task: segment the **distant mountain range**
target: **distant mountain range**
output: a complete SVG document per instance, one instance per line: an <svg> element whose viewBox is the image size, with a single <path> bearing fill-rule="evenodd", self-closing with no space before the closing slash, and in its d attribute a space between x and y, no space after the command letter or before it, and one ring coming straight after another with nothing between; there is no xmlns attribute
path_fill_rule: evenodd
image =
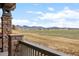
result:
<svg viewBox="0 0 79 59"><path fill-rule="evenodd" d="M16 25L17 28L28 29L46 29L44 27L38 26L29 26L23 25L25 26Z"/></svg>
<svg viewBox="0 0 79 59"><path fill-rule="evenodd" d="M62 27L64 28L56 27L50 27L46 28L41 26L28 26L24 25L24 26L17 25L14 27L25 29L41 29L39 30L44 29L79 29L79 28L68 28Z"/></svg>

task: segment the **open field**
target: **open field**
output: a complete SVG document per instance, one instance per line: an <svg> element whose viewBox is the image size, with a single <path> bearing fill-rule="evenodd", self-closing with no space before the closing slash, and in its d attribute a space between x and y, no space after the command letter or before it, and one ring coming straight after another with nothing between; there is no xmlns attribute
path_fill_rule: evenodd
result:
<svg viewBox="0 0 79 59"><path fill-rule="evenodd" d="M62 52L69 54L75 55L79 55L79 30L22 30L18 29L20 30L16 29L18 30L13 30L12 29L13 33L19 34L23 34L24 36L24 40L27 40L38 44L46 46L50 48L55 49Z"/></svg>
<svg viewBox="0 0 79 59"><path fill-rule="evenodd" d="M29 31L25 31L21 32L24 34L24 39L27 40L38 43L39 44L41 44L47 46L47 47L55 49L69 54L75 55L79 55L79 39L78 41L79 37L79 30L27 30Z"/></svg>
<svg viewBox="0 0 79 59"><path fill-rule="evenodd" d="M67 38L74 39L79 39L79 30L73 29L69 30L65 29L55 29L51 30L26 30L25 32L37 33L38 34L48 36L54 36Z"/></svg>

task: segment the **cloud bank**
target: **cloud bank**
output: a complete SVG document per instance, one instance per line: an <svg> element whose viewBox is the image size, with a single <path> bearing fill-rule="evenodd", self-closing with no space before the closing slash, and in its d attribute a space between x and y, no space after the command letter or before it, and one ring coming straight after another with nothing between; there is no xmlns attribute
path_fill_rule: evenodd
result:
<svg viewBox="0 0 79 59"><path fill-rule="evenodd" d="M29 10L31 11L27 11L24 13L28 14L32 15L31 14L37 15L33 20L35 21L32 21L28 18L26 16L26 19L12 19L12 23L16 25L22 25L20 26L26 25L33 26L37 26L50 27L54 26L59 27L69 27L73 28L71 27L75 28L79 28L79 10L75 10L74 8L74 10L69 8L70 7L64 7L64 9L60 11L54 12L56 13L50 12L48 12L51 11L55 11L55 9L51 7L47 7L49 8L46 10L50 10L48 11L47 12L39 11L33 11Z"/></svg>

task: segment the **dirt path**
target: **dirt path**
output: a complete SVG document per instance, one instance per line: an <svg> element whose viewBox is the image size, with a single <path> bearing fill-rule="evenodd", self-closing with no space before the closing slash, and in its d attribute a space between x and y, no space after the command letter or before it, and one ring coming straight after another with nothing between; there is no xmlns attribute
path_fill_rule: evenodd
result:
<svg viewBox="0 0 79 59"><path fill-rule="evenodd" d="M32 33L22 33L26 36L23 37L27 40L35 42L39 44L42 44L54 49L56 49L63 52L74 55L79 55L79 40L71 39L61 37L49 36L43 36L38 34Z"/></svg>

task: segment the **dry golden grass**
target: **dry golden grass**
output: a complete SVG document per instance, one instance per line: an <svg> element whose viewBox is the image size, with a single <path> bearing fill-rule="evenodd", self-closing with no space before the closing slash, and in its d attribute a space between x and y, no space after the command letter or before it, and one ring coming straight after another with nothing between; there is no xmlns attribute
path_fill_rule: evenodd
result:
<svg viewBox="0 0 79 59"><path fill-rule="evenodd" d="M17 34L22 33L18 30L12 30L12 33Z"/></svg>
<svg viewBox="0 0 79 59"><path fill-rule="evenodd" d="M12 33L19 34L17 33L21 33L20 30L12 30ZM0 28L0 32L1 34L1 30Z"/></svg>
<svg viewBox="0 0 79 59"><path fill-rule="evenodd" d="M30 41L35 42L39 44L42 44L48 46L50 48L51 48L64 52L68 54L77 55L79 55L79 40L71 39L61 37L51 36L45 36L33 33L24 33L25 36L24 37L25 39Z"/></svg>
<svg viewBox="0 0 79 59"><path fill-rule="evenodd" d="M47 36L41 35L34 33L25 32L25 33L19 30L12 30L13 33L18 34L23 34L24 36L24 40L28 40L36 43L44 45L50 48L58 50L65 53L75 55L79 55L79 40L71 39L62 37L52 36Z"/></svg>

